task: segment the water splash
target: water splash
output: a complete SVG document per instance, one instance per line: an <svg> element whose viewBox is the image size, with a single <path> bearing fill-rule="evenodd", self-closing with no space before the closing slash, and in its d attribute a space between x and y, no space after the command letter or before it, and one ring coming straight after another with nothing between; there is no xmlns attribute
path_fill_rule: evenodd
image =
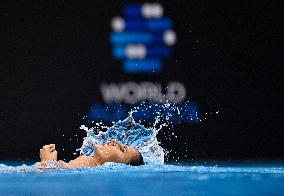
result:
<svg viewBox="0 0 284 196"><path fill-rule="evenodd" d="M170 139L171 136L177 137L174 133L174 128L173 126L175 121L179 121L181 117L185 117L180 113L187 113L186 108L181 108L179 104L167 102L163 103L158 103L149 105L143 102L131 109L126 119L115 122L114 121L111 127L106 126L101 122L93 123L90 128L85 125L81 125L80 129L85 130L87 135L84 139L82 147L79 150L81 155L94 156L94 144L104 144L113 139L117 140L117 142L131 146L138 149L141 153L146 164L164 164L165 155L170 152L163 149L157 139L157 134L165 127L171 132L168 136L164 135L166 139ZM155 120L154 123L146 128L143 124L142 126L140 120L138 124L134 119L142 119L141 118L141 113L147 113L154 111ZM197 110L188 116L193 121L200 121ZM190 105L190 102L186 103Z"/></svg>
<svg viewBox="0 0 284 196"><path fill-rule="evenodd" d="M156 124L161 120L157 117L153 127L147 128L143 125L136 123L132 115L137 110L133 110L129 112L129 116L125 119L116 123L112 126L107 128L106 132L100 131L97 135L95 132L93 127L89 128L83 125L79 128L86 131L87 135L84 139L82 147L79 150L81 155L94 156L94 144L103 144L113 139L120 143L122 143L135 148L139 150L143 157L144 162L147 164L164 164L164 158L165 152L156 138L158 131L162 128L162 124L158 129L155 128Z"/></svg>

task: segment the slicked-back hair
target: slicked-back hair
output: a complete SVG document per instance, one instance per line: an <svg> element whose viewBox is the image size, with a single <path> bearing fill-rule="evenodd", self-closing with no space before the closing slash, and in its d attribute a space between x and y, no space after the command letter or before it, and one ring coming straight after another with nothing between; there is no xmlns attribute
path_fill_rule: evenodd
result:
<svg viewBox="0 0 284 196"><path fill-rule="evenodd" d="M134 166L138 166L143 165L145 164L142 156L140 152L139 155L138 159L134 160L133 159L130 163L130 165Z"/></svg>

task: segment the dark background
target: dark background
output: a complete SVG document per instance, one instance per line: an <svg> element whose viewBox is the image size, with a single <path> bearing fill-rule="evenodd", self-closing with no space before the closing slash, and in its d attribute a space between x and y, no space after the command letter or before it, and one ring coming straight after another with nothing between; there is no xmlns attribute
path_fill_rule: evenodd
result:
<svg viewBox="0 0 284 196"><path fill-rule="evenodd" d="M0 4L0 133L0 160L38 161L38 151L41 146L48 143L56 143L60 158L71 159L76 148L80 147L85 133L77 128L83 123L82 118L88 111L93 103L100 102L102 98L99 89L100 82L143 81L160 81L165 82L176 80L186 83L188 96L198 102L202 114L209 111L220 111L219 115L212 115L199 125L177 125L175 131L179 137L168 141L162 134L159 138L166 149L175 149L168 156L170 162L178 157L184 160L280 160L284 158L283 153L282 91L281 80L283 76L283 57L280 46L282 36L281 27L281 1L251 2L244 1L240 2L223 1L218 3L211 1L162 1L165 15L173 20L178 39L174 56L165 63L165 69L161 74L131 75L123 73L121 63L112 58L108 35L111 31L110 22L113 17L122 14L122 8L125 2L120 1L94 1L90 3L61 1L31 4L20 1Z"/></svg>

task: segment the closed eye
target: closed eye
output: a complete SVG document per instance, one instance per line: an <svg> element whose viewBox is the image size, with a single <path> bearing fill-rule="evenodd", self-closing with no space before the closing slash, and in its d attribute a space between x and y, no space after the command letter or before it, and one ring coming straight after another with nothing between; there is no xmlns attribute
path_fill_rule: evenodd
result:
<svg viewBox="0 0 284 196"><path fill-rule="evenodd" d="M123 146L122 150L124 154L127 150L127 147L125 146Z"/></svg>

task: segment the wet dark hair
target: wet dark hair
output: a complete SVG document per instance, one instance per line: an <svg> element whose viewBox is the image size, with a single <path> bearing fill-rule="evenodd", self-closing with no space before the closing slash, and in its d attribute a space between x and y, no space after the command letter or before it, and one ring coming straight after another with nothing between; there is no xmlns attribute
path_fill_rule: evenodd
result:
<svg viewBox="0 0 284 196"><path fill-rule="evenodd" d="M139 155L138 159L131 160L131 162L129 164L132 166L137 166L144 165L145 164L142 156L140 152L139 151Z"/></svg>

